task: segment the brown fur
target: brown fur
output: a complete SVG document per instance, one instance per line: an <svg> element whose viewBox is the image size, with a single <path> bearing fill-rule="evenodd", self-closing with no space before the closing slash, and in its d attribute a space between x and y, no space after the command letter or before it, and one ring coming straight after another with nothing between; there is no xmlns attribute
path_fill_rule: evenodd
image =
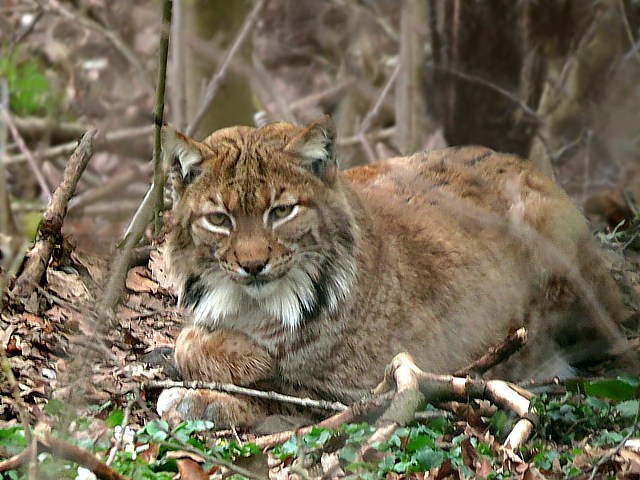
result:
<svg viewBox="0 0 640 480"><path fill-rule="evenodd" d="M583 363L625 344L616 326L623 312L620 295L599 258L582 214L554 182L540 174L530 162L481 147L450 148L382 162L338 173L335 157L335 128L330 117L323 117L307 128L281 123L260 128L238 127L217 131L201 144L168 129L164 130L163 149L176 194L168 240L170 262L182 304L194 311L195 325L186 327L176 345L176 363L185 378L261 385L287 392L352 402L380 381L385 365L399 352L408 351L423 370L446 373L468 365L514 329L525 326L531 331L528 347L493 372L511 378L571 374L570 363ZM244 401L227 402L217 394L182 391L170 411L183 418L206 416L220 423L252 424L266 411L250 411ZM295 205L296 213L281 225L271 207ZM291 302L293 288L299 297L310 292L308 305L296 311ZM221 212L231 215L218 227L204 222ZM270 287L275 297L260 298Z"/></svg>

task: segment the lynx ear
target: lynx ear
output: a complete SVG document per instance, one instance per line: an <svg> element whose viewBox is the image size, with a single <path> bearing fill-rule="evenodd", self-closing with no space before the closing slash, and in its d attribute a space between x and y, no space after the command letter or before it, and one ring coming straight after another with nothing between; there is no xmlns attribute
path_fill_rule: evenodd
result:
<svg viewBox="0 0 640 480"><path fill-rule="evenodd" d="M163 125L161 133L161 138L162 156L165 173L172 182L175 191L179 196L186 186L192 182L201 172L199 166L208 150L206 146L192 139L177 131L171 125Z"/></svg>
<svg viewBox="0 0 640 480"><path fill-rule="evenodd" d="M309 170L321 179L330 183L335 179L338 166L337 165L335 142L336 136L336 129L335 124L331 116L325 115L315 121L301 133L292 139L285 148L284 151L294 154L300 158L300 165Z"/></svg>

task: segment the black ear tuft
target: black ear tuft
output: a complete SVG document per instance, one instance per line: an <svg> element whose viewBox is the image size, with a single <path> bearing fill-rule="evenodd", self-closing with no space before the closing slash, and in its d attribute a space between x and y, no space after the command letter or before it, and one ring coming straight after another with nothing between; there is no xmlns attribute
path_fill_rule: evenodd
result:
<svg viewBox="0 0 640 480"><path fill-rule="evenodd" d="M325 181L331 182L334 180L337 170L337 164L335 148L336 133L335 124L331 116L325 115L314 122L300 134L293 138L285 148L285 151L297 155L300 159L300 164Z"/></svg>

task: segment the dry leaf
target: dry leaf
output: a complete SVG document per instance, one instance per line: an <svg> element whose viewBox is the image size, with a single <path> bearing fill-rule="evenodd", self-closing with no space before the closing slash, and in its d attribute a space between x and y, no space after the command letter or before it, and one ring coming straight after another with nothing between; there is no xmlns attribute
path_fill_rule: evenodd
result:
<svg viewBox="0 0 640 480"><path fill-rule="evenodd" d="M69 301L76 300L89 300L89 292L78 273L67 273L60 270L56 270L49 268L46 273L48 289L56 294L61 298Z"/></svg>
<svg viewBox="0 0 640 480"><path fill-rule="evenodd" d="M133 268L128 272L126 280L126 288L137 293L148 293L157 294L159 286L158 283L149 278L150 272L146 267L140 266Z"/></svg>
<svg viewBox="0 0 640 480"><path fill-rule="evenodd" d="M209 476L202 468L199 463L190 458L181 458L177 460L178 471L179 471L181 480L208 480Z"/></svg>

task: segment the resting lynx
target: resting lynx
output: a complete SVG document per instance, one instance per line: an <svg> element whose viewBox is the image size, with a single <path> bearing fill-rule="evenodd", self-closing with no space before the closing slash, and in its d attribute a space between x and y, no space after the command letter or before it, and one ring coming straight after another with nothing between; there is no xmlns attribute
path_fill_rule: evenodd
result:
<svg viewBox="0 0 640 480"><path fill-rule="evenodd" d="M477 147L455 148L416 154L342 172L338 171L334 121L326 115L305 129L281 122L260 128L236 127L216 131L201 144L165 126L163 133L164 158L174 190L174 204L167 242L169 261L182 305L193 311L193 325L185 328L176 342L175 360L184 379L264 386L278 390L351 403L381 380L385 365L399 352L408 351L423 370L447 373L471 363L514 329L525 326L530 330L528 346L493 374L514 378L572 374L572 367L625 342L614 326L622 314L621 298L599 257L582 214L560 188L520 158ZM167 393L178 416L210 418L221 424L252 425L270 412L268 404L220 393L176 390Z"/></svg>

